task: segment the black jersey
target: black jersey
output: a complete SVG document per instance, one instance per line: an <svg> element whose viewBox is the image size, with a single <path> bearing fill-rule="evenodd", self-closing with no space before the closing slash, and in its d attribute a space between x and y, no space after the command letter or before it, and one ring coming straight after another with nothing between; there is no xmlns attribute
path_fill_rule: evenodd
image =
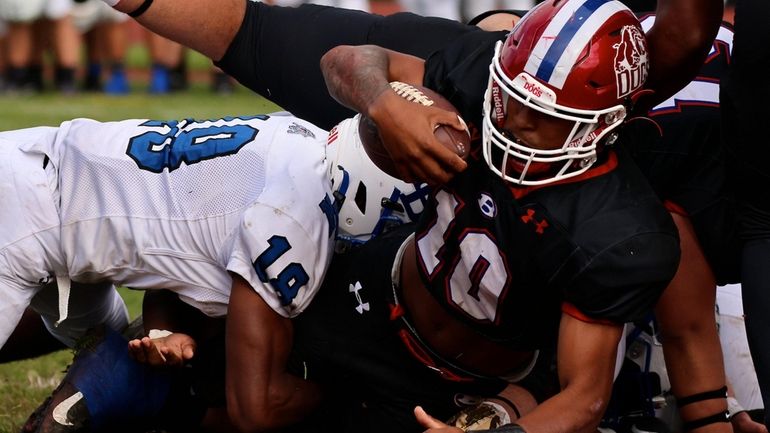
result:
<svg viewBox="0 0 770 433"><path fill-rule="evenodd" d="M674 226L662 205L632 161L624 156L617 161L613 155L606 163L591 170L594 178L545 187L523 194L523 189L513 188L491 172L483 161L472 161L467 171L458 175L448 186L437 191L418 226L418 258L425 283L437 298L464 320L482 328L488 337L529 345L538 332L554 332L559 320L553 320L563 303L576 309L566 311L596 320L620 322L637 320L649 312L663 289L673 276L678 262L678 240ZM505 39L506 31L464 34L427 58L424 84L445 96L456 106L465 120L477 130L482 120L483 96L489 79L489 68L496 43ZM608 166L616 167L604 174Z"/></svg>
<svg viewBox="0 0 770 433"><path fill-rule="evenodd" d="M650 311L677 268L679 256L677 231L665 209L626 155L610 153L606 162L591 170L577 180L529 190L514 188L490 171L483 161L475 160L450 183L434 192L416 230L418 264L424 283L439 301L458 317L492 339L508 343L519 349L539 347L557 332L561 310L585 320L627 322L643 318Z"/></svg>
<svg viewBox="0 0 770 433"><path fill-rule="evenodd" d="M489 79L489 66L493 58L495 44L505 39L507 32L470 32L459 36L452 42L431 54L426 60L425 64L424 85L438 92L448 99L457 109L476 136L480 130L482 117L483 99Z"/></svg>

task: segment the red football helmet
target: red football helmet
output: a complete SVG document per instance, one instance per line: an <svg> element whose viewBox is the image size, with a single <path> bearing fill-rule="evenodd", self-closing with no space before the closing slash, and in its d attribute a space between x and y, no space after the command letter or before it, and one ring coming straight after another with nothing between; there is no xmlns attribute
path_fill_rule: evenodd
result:
<svg viewBox="0 0 770 433"><path fill-rule="evenodd" d="M490 78L484 101L483 138L484 156L491 169L506 180L520 185L541 185L581 174L597 161L597 144L614 141L615 134L606 135L622 123L632 102L641 90L647 77L649 64L646 40L638 20L628 8L617 0L546 0L527 13L517 24L504 42L498 42L490 69ZM502 130L509 96L544 114L576 122L561 148L550 150L534 149ZM533 164L548 167L547 175L537 174L531 169Z"/></svg>

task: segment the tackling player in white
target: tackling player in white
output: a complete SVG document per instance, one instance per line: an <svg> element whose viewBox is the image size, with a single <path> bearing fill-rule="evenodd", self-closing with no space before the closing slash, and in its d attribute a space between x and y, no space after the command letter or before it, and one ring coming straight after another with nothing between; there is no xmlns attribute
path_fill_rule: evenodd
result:
<svg viewBox="0 0 770 433"><path fill-rule="evenodd" d="M364 165L353 147L359 146L354 119L343 122L331 134L290 115L270 115L199 121L166 121L132 120L104 123L79 118L55 128L45 127L0 133L0 284L0 347L6 341L27 306L31 303L57 338L70 345L88 328L103 322L116 329L124 327L128 315L112 284L141 289L169 289L185 302L211 317L228 316L228 350L228 370L239 371L234 382L242 383L231 403L258 406L272 403L259 400L274 381L291 381L299 391L278 400L288 408L304 407L318 398L313 385L280 369L271 369L271 357L280 356L291 347L291 319L306 307L319 288L334 250L339 209L343 209L347 239L366 240L383 214L397 221L406 220L420 212L407 202L417 199L414 187L391 178ZM354 196L369 182L370 191L365 201ZM391 206L383 210L379 205L384 197Z"/></svg>

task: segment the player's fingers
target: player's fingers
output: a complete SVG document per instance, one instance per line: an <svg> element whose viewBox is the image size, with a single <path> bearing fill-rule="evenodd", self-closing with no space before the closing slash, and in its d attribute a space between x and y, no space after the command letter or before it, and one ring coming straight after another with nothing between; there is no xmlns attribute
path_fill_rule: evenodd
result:
<svg viewBox="0 0 770 433"><path fill-rule="evenodd" d="M148 337L144 337L141 342L143 351L144 352L145 362L151 365L157 366L165 364L165 357L161 353L159 348L152 339Z"/></svg>
<svg viewBox="0 0 770 433"><path fill-rule="evenodd" d="M140 358L143 354L141 343L139 339L133 339L128 342L128 347L129 355L138 362L142 362Z"/></svg>
<svg viewBox="0 0 770 433"><path fill-rule="evenodd" d="M188 345L183 346L183 359L185 360L189 360L193 358L195 353L195 345L191 344L186 344Z"/></svg>
<svg viewBox="0 0 770 433"><path fill-rule="evenodd" d="M435 116L431 119L434 125L447 125L452 127L460 131L464 131L469 132L468 126L464 120L460 116L455 113L446 110L438 109Z"/></svg>
<svg viewBox="0 0 770 433"><path fill-rule="evenodd" d="M427 152L430 156L423 159L422 168L432 182L432 184L442 184L451 180L457 173L461 172L467 168L467 163L456 153L445 146L439 140L432 140L433 144Z"/></svg>
<svg viewBox="0 0 770 433"><path fill-rule="evenodd" d="M442 164L434 159L430 158L425 158L411 168L415 176L416 181L426 182L430 185L441 185L446 183L452 178L454 174L444 169Z"/></svg>
<svg viewBox="0 0 770 433"><path fill-rule="evenodd" d="M463 128L463 124L458 121L458 117L452 113L446 113L449 115L448 119L453 120L453 124L441 121L434 121L433 126L433 135L429 140L428 145L423 149L429 156L437 161L444 172L448 173L450 178L462 171L467 167L467 163L458 154L459 150L456 146L443 143L435 135L438 128L447 125L460 130L467 131ZM470 136L466 142L470 142Z"/></svg>
<svg viewBox="0 0 770 433"><path fill-rule="evenodd" d="M164 365L171 366L178 366L182 365L183 361L183 349L180 347L164 347L161 349L161 353L164 357Z"/></svg>
<svg viewBox="0 0 770 433"><path fill-rule="evenodd" d="M422 407L418 406L414 410L415 416L419 424L423 427L427 429L438 428L443 428L448 427L446 424L430 416Z"/></svg>
<svg viewBox="0 0 770 433"><path fill-rule="evenodd" d="M147 358L145 349L141 343L140 341L135 347L133 354L134 354L134 358L137 362L142 363L147 363Z"/></svg>
<svg viewBox="0 0 770 433"><path fill-rule="evenodd" d="M467 162L453 152L450 157L442 161L444 164L444 170L452 176L463 171L467 168Z"/></svg>
<svg viewBox="0 0 770 433"><path fill-rule="evenodd" d="M154 345L152 341L149 337L143 337L141 341L141 343L142 347L145 352L145 353L149 353L154 350Z"/></svg>

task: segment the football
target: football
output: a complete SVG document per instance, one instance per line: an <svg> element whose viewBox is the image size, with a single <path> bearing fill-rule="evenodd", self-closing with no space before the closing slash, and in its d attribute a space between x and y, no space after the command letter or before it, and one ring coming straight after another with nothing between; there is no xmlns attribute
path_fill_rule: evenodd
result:
<svg viewBox="0 0 770 433"><path fill-rule="evenodd" d="M358 131L363 146L370 159L381 169L392 176L398 177L398 172L392 159L381 141L377 127L372 120L361 114ZM458 111L448 100L436 92L423 86L416 86L400 82L390 82L391 86L398 95L409 101L427 106L434 106L455 113L464 125L465 124ZM447 148L451 150L464 159L468 156L470 149L470 133L466 125L464 132L447 125L438 125L434 131L436 138Z"/></svg>

